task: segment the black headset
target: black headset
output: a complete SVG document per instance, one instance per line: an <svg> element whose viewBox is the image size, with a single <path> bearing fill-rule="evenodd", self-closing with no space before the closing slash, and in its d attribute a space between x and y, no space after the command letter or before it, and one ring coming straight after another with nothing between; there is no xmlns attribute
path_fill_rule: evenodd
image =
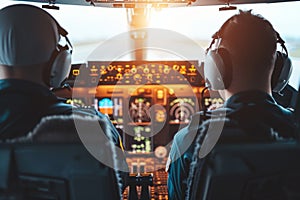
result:
<svg viewBox="0 0 300 200"><path fill-rule="evenodd" d="M44 79L47 84L51 87L56 88L60 87L64 80L68 77L71 67L71 60L72 50L73 48L71 43L67 36L69 34L68 33L65 29L61 27L57 21L51 15L47 13L53 20L55 23L57 27L58 33L59 35L64 37L66 41L66 45L63 46L58 43L56 47L56 48L52 54L47 68L45 69L44 74Z"/></svg>
<svg viewBox="0 0 300 200"><path fill-rule="evenodd" d="M217 48L212 50L212 46L216 41L220 43L222 38L220 34L224 28L228 24L229 20L224 23L224 24L219 31L215 33L212 37L213 39L206 51L206 56L204 64L204 75L206 84L209 89L216 90L221 90L226 89L230 86L232 78L232 63L229 51L224 47L219 48L219 44L216 44ZM272 74L272 80L271 84L273 93L274 92L280 93L288 83L292 70L292 64L290 58L288 57L288 53L284 40L280 37L279 33L275 31L277 37L277 41L281 46L284 52L278 51L276 53L276 59L273 73Z"/></svg>

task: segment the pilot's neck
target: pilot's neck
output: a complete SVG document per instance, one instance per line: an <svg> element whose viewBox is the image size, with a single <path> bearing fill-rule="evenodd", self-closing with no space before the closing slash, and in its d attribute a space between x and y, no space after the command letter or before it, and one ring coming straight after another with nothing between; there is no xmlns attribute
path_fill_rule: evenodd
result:
<svg viewBox="0 0 300 200"><path fill-rule="evenodd" d="M230 84L228 88L223 91L223 99L226 100L235 94L245 91L255 91L255 90L264 92L270 95L272 95L271 82L271 73L267 71L263 74L257 75L256 73L252 73L252 74L247 72L239 71L241 73L233 73L232 79Z"/></svg>
<svg viewBox="0 0 300 200"><path fill-rule="evenodd" d="M253 86L245 87L239 87L241 86L235 87L230 87L227 89L220 92L219 92L221 96L225 101L231 97L232 96L238 93L246 91L261 91L266 93L270 95L272 95L271 84L259 85L255 87L255 83Z"/></svg>
<svg viewBox="0 0 300 200"><path fill-rule="evenodd" d="M33 68L24 69L26 70L14 67L0 65L0 79L14 79L25 80L33 82L41 85L47 87L43 79L42 68L36 68L36 70L31 69Z"/></svg>

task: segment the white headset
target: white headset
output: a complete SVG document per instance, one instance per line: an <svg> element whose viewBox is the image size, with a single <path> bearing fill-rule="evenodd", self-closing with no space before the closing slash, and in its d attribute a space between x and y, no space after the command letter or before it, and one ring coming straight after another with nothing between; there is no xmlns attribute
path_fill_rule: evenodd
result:
<svg viewBox="0 0 300 200"><path fill-rule="evenodd" d="M60 26L56 20L51 16L57 26L58 31L59 35L63 36L64 37L66 41L66 45L64 46L59 45L61 44L57 44L57 46L53 53L49 62L49 66L48 67L45 71L44 78L45 76L45 82L51 87L57 88L61 86L62 82L68 77L71 67L71 62L72 46L67 36L68 32Z"/></svg>

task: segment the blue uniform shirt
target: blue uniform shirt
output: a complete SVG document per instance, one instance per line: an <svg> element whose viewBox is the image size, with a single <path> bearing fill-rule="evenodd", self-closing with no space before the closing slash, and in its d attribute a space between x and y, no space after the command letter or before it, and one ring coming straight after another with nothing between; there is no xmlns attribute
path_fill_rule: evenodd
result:
<svg viewBox="0 0 300 200"><path fill-rule="evenodd" d="M169 156L169 161L166 167L169 175L168 178L168 191L170 200L184 200L187 187L187 180L189 175L190 165L194 151L194 144L198 128L199 128L204 120L213 116L225 116L238 122L239 125L249 133L254 134L259 134L264 126L271 127L283 137L289 137L293 134L294 126L292 115L292 112L278 105L272 97L266 93L259 91L246 91L234 95L225 102L221 108L209 112L204 115L203 112L196 113L188 126L182 129L175 135ZM259 135L257 137L265 137Z"/></svg>

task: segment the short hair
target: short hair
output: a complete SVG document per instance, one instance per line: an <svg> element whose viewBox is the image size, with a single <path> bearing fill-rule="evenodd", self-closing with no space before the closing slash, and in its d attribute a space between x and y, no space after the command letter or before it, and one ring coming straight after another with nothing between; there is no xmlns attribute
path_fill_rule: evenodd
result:
<svg viewBox="0 0 300 200"><path fill-rule="evenodd" d="M221 37L224 44L226 44L226 47L239 64L243 63L259 67L263 65L268 69L274 64L274 53L276 52L277 40L277 33L274 29L271 23L260 15L256 15L252 14L251 10L247 11L241 11L240 9L239 14L234 15L225 22L217 33Z"/></svg>

